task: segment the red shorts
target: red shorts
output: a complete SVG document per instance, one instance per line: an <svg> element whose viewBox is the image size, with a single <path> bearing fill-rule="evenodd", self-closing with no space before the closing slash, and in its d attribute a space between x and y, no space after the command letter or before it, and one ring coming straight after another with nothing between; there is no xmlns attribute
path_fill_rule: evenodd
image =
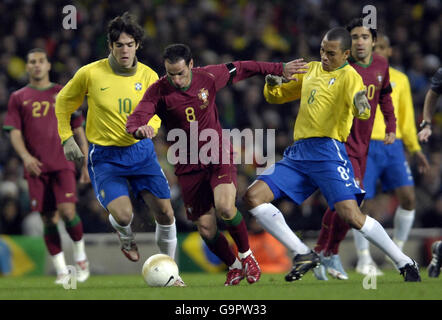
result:
<svg viewBox="0 0 442 320"><path fill-rule="evenodd" d="M77 202L76 184L76 180L74 171L67 169L64 170L46 173L43 173L38 177L28 175L26 178L28 182L30 199L31 201L31 208L33 211L44 212L56 211L58 204L67 202L73 203Z"/></svg>
<svg viewBox="0 0 442 320"><path fill-rule="evenodd" d="M361 189L363 189L363 183L366 167L366 162L367 158L365 157L355 157L349 156L353 169L355 178L358 182Z"/></svg>
<svg viewBox="0 0 442 320"><path fill-rule="evenodd" d="M236 179L237 170L235 165L214 165L204 170L192 172L178 176L178 182L181 188L183 198L188 220L194 221L214 207L214 196L213 192L214 188L220 184L229 184L233 182L236 188L237 184L237 177Z"/></svg>

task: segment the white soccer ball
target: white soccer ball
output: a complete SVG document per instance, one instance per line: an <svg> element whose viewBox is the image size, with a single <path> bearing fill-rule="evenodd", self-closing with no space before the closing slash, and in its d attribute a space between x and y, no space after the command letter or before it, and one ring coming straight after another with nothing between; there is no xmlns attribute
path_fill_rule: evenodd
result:
<svg viewBox="0 0 442 320"><path fill-rule="evenodd" d="M142 270L142 275L145 281L149 286L154 287L163 287L172 286L179 277L179 272L178 267L176 263L172 258L167 255L163 254L155 254L147 259L144 264Z"/></svg>

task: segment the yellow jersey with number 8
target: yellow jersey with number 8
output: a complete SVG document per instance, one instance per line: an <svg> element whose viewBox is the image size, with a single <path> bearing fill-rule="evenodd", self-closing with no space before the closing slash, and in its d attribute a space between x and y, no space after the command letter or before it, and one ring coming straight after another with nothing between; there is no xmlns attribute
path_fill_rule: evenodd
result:
<svg viewBox="0 0 442 320"><path fill-rule="evenodd" d="M305 139L315 137L329 137L345 143L350 132L354 117L357 116L362 119L369 119L370 112L358 116L358 112L354 102L354 96L359 91L364 90L363 80L353 67L346 62L342 67L330 72L323 70L321 62L315 61L308 63L308 73L296 75L297 81L292 81L275 86L270 86L266 84L264 88L264 96L269 103L276 104L281 104L300 99L300 107L295 124L294 131L294 140Z"/></svg>

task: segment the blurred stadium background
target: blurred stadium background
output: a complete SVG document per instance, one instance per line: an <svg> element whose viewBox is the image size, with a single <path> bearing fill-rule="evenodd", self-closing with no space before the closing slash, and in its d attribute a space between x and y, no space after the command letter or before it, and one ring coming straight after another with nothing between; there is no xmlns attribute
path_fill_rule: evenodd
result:
<svg viewBox="0 0 442 320"><path fill-rule="evenodd" d="M429 80L440 65L441 54L442 6L440 0L402 1L299 0L295 1L205 0L139 0L101 1L1 0L0 5L0 122L2 126L10 93L26 85L25 56L28 50L37 47L46 49L52 66L51 81L65 84L81 66L107 56L106 29L108 20L128 10L146 30L146 38L137 55L139 60L153 68L160 76L164 74L161 55L165 45L179 42L188 44L193 51L196 66L241 60L288 61L299 56L308 61L319 59L319 47L321 38L330 27L344 25L354 17L361 15L363 6L369 4L376 6L378 30L389 36L394 49L390 64L408 74L413 94L416 122L420 123L425 92L429 89ZM45 260L45 248L29 248L23 236L37 236L43 233L38 214L30 212L28 195L21 162L13 150L6 133L0 132L0 242L5 243L17 254L21 249L25 256L39 255ZM276 128L276 160L280 160L284 148L292 142L293 125L299 105L298 101L282 106L267 105L262 95L263 77L256 77L220 91L217 99L222 125L226 128ZM435 117L433 136L422 148L431 162L431 171L425 175L418 175L414 161L410 161L416 185L417 207L414 227L421 229L412 233L408 249L425 266L428 262L428 242L442 235L442 149L442 115L439 111ZM118 250L118 241L108 224L107 213L99 206L90 185L79 185L78 212L83 221L88 255L92 263L92 272L138 272L141 268L128 269ZM277 203L292 228L308 241L314 241L326 204L320 194L315 194L300 207L284 200ZM181 243L180 257L186 249L182 246L195 230L186 219L173 168L166 160L167 145L163 133L155 139L158 156L170 183ZM152 216L143 204L137 204L135 209L134 230L139 233L140 248L144 259L156 251L151 237L155 224ZM397 201L394 196L383 194L378 196L377 218L387 229L392 227L393 216ZM240 165L238 169L238 208L242 208L241 197L255 177L254 166ZM196 241L202 257L182 257L181 261L202 261L198 268L207 271L218 271L219 265ZM62 28L63 8L67 5L74 5L77 10L77 29L67 30ZM348 268L354 261L354 250L350 233L344 245L343 262ZM15 274L51 272L33 267L19 271L15 270ZM259 237L259 227L250 221L250 233ZM103 260L105 256L121 260L122 267L114 270L115 260ZM110 268L94 268L94 260L103 257L101 264ZM290 266L290 261L280 259L286 269ZM87 105L82 109L86 116Z"/></svg>

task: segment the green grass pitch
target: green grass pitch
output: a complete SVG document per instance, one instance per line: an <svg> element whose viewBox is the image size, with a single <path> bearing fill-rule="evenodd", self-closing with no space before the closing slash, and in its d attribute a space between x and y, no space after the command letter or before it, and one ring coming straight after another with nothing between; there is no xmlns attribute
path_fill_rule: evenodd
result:
<svg viewBox="0 0 442 320"><path fill-rule="evenodd" d="M349 272L350 279L345 281L333 279L326 281L319 281L315 279L312 273L308 273L302 280L289 283L284 281L284 274L263 274L261 280L257 283L250 285L244 279L238 286L230 287L224 287L225 275L221 273L217 274L199 273L186 273L180 274L188 287L149 288L140 275L92 275L86 283L77 283L77 289L67 290L53 283L55 278L50 276L6 277L0 278L0 300L136 300L304 300L418 300L442 300L442 277L436 278L428 278L426 270L422 268L421 273L422 283L406 283L398 273L392 270L386 270L385 275L376 278L376 289L364 289L363 284L364 277L354 272Z"/></svg>

